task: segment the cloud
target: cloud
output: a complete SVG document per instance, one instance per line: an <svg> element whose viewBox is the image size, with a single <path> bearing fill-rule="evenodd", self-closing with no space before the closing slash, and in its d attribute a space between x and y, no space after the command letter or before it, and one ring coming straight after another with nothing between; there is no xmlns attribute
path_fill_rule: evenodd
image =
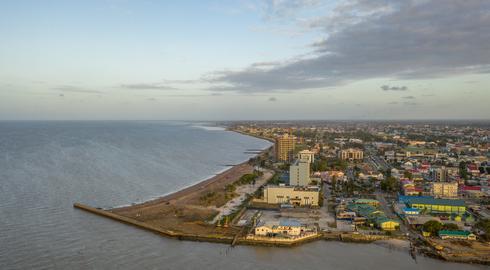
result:
<svg viewBox="0 0 490 270"><path fill-rule="evenodd" d="M395 105L399 103L395 101L393 101L386 104L392 105Z"/></svg>
<svg viewBox="0 0 490 270"><path fill-rule="evenodd" d="M408 89L408 87L404 86L391 86L391 87L388 85L382 85L380 88L385 91L407 91Z"/></svg>
<svg viewBox="0 0 490 270"><path fill-rule="evenodd" d="M414 106L418 105L418 103L409 101L404 102L402 104L406 106Z"/></svg>
<svg viewBox="0 0 490 270"><path fill-rule="evenodd" d="M246 68L232 71L228 70L211 73L208 80L212 85L211 89L219 91L258 92L292 91L333 86L366 79L379 78L410 79L444 77L462 74L475 74L490 71L490 16L490 1L484 0L461 1L457 0L380 0L376 1L358 0L344 1L335 8L333 13L317 18L314 24L308 25L312 29L321 29L324 34L323 40L312 45L312 50L309 56L273 63L264 68L259 64L253 64ZM273 7L273 13L285 15L281 8Z"/></svg>
<svg viewBox="0 0 490 270"><path fill-rule="evenodd" d="M285 1L279 0L266 0L259 4L257 8L262 12L262 14L265 19L290 19L297 16L300 12L306 8L318 8L323 2L319 0L291 0Z"/></svg>
<svg viewBox="0 0 490 270"><path fill-rule="evenodd" d="M267 100L271 102L276 102L277 100L277 98L275 97L271 97Z"/></svg>
<svg viewBox="0 0 490 270"><path fill-rule="evenodd" d="M136 84L121 84L120 87L122 88L134 90L176 90L178 89L170 86L164 85L163 85L159 83L138 83Z"/></svg>
<svg viewBox="0 0 490 270"><path fill-rule="evenodd" d="M402 99L415 99L415 97L413 96L406 96L402 97Z"/></svg>
<svg viewBox="0 0 490 270"><path fill-rule="evenodd" d="M100 91L87 89L76 86L70 85L62 85L64 86L60 86L53 88L54 90L66 92L80 93L97 94L101 94L102 92Z"/></svg>
<svg viewBox="0 0 490 270"><path fill-rule="evenodd" d="M64 97L64 94L59 94L59 97Z"/></svg>

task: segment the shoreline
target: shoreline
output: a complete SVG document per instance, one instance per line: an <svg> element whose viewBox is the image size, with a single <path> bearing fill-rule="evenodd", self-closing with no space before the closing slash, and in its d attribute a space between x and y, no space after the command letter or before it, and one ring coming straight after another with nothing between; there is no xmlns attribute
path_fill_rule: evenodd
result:
<svg viewBox="0 0 490 270"><path fill-rule="evenodd" d="M112 208L109 210L120 209L124 209L133 207L138 206L148 206L161 203L165 203L173 201L183 196L187 196L191 193L199 191L210 185L219 181L222 177L226 177L230 174L232 174L242 166L248 164L248 160L238 164L230 167L220 172L201 181L191 184L176 191L171 192L153 199L139 203L129 205L119 206Z"/></svg>
<svg viewBox="0 0 490 270"><path fill-rule="evenodd" d="M222 177L228 174L233 174L237 167L247 164L250 159L262 155L268 151L272 147L270 146L255 153L251 154L252 156L245 160L237 164L231 165L219 165L225 167L224 169L218 171L214 174L206 176L195 182L189 184L177 190L153 197L141 202L135 202L127 204L116 206L109 208L105 208L106 210L117 209L122 209L131 207L139 205L146 205L157 204L163 202L170 201L179 197L179 195L194 192L206 187L208 185L212 184L217 181ZM274 143L273 139L258 136L254 136L238 131L226 128L227 127L220 127L225 131L229 131L234 132L239 134L256 138L260 139ZM196 128L201 128L201 126L196 126Z"/></svg>
<svg viewBox="0 0 490 270"><path fill-rule="evenodd" d="M277 247L291 247L318 240L357 243L378 243L383 246L391 246L403 249L401 244L394 237L383 236L379 240L372 237L355 234L339 233L326 234L320 233L308 239L284 242L280 242L273 240L250 240L243 235L242 230L237 228L232 225L228 227L215 227L209 224L204 224L202 216L199 216L198 220L187 220L188 216L184 215L180 217L178 213L185 210L204 211L204 217L212 211L209 206L195 205L196 199L205 192L221 189L227 185L234 182L252 168L246 160L208 178L190 185L174 192L140 203L106 209L97 208L78 203L73 204L74 208L104 217L164 236L182 240L229 244L233 246L238 245L272 246ZM422 255L445 261L461 263L476 263L488 266L488 262L482 261L466 260L462 261L451 257L444 257L432 252L428 253ZM233 130L226 129L246 136L250 136L269 141L273 140L260 137ZM257 157L269 151L270 146L251 157ZM155 214L159 216L160 220L154 221ZM192 211L189 216L196 215ZM167 224L166 220L171 220Z"/></svg>

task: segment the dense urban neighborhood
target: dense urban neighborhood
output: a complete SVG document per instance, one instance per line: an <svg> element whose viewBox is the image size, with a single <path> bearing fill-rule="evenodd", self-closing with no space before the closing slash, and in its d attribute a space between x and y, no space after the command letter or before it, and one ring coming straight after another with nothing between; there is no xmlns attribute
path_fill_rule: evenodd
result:
<svg viewBox="0 0 490 270"><path fill-rule="evenodd" d="M255 121L227 123L231 130L269 140L274 143L274 148L252 160L258 170L271 170L275 173L272 179L255 193L239 222L254 225L247 238L281 242L307 239L320 234L326 237L330 235L350 237L354 240L372 240L390 238L410 239L412 256L422 253L450 260L488 263L490 256L490 161L490 128L484 124L449 122L413 122L316 122L265 122Z"/></svg>

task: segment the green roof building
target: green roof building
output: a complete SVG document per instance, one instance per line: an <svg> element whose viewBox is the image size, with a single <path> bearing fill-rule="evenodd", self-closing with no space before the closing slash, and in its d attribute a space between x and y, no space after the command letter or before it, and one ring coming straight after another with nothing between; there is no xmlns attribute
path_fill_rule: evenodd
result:
<svg viewBox="0 0 490 270"><path fill-rule="evenodd" d="M443 239L455 239L472 240L476 240L476 236L472 233L468 231L457 230L453 231L449 230L442 230L438 232L440 238Z"/></svg>
<svg viewBox="0 0 490 270"><path fill-rule="evenodd" d="M466 211L466 205L463 200L455 199L446 199L424 198L417 197L412 199L408 199L407 204L413 208L424 209L431 213L457 214L464 214Z"/></svg>

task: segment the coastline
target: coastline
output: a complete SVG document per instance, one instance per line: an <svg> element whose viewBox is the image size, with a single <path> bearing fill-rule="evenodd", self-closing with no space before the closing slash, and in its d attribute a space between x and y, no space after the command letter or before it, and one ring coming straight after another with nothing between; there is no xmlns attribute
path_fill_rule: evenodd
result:
<svg viewBox="0 0 490 270"><path fill-rule="evenodd" d="M160 195L154 196L145 201L137 202L115 206L111 208L106 208L106 210L115 209L122 209L131 207L139 205L146 205L157 204L163 202L170 201L182 195L193 192L197 191L198 189L205 188L206 186L218 181L220 178L225 177L230 174L236 173L237 167L247 164L250 159L257 157L265 153L269 150L271 146L269 146L252 155L251 157L237 164L231 165L221 165L224 167L228 167L220 170L215 173L201 178L201 179L182 187L182 188ZM274 143L274 140L265 137L255 136L248 134L235 130L229 129L225 127L220 127L219 126L220 130L233 132L239 134L260 139ZM206 126L193 126L196 128L203 128Z"/></svg>
<svg viewBox="0 0 490 270"><path fill-rule="evenodd" d="M236 174L244 165L248 164L248 160L233 166L203 180L189 185L181 189L153 199L140 203L122 206L111 208L112 211L116 209L121 210L138 206L150 206L155 204L171 202L177 199L190 194L198 191L210 185L218 182L224 178L228 177L233 174Z"/></svg>
<svg viewBox="0 0 490 270"><path fill-rule="evenodd" d="M187 220L188 216L184 215L180 218L178 213L183 209L190 209L206 211L210 210L202 206L194 205L199 195L216 188L222 188L233 182L246 173L250 171L251 167L248 161L244 161L202 181L195 183L176 191L155 199L136 204L108 209L101 209L74 202L73 207L82 210L161 235L181 240L220 243L235 245L250 245L261 246L290 247L320 240L359 243L377 243L388 248L394 247L405 250L406 240L385 236L376 238L357 234L341 233L334 233L330 234L320 233L310 238L286 242L270 240L251 240L246 238L242 229L233 226L217 227L204 222L202 215L196 220ZM449 262L488 264L488 261L462 260L454 257L442 256L436 252L426 250L422 253L426 256ZM274 140L235 131L229 130L246 136L250 136L270 141ZM169 222L159 222L154 220L155 215L161 215L160 220L172 220ZM257 153L254 157L260 156L271 149L269 147ZM192 212L189 216L194 216Z"/></svg>
<svg viewBox="0 0 490 270"><path fill-rule="evenodd" d="M231 243L241 231L240 227L229 226L220 227L210 223L220 211L223 201L227 202L237 195L228 194L223 187L234 184L242 175L253 173L255 168L249 163L249 159L262 155L270 150L270 146L252 155L246 160L223 170L216 174L181 189L147 201L103 209L78 203L72 204L75 208L79 209L158 233L167 236L190 240ZM202 200L216 194L222 196L214 201L215 205L209 205L207 201ZM246 205L238 205L237 212ZM268 177L273 177L269 172Z"/></svg>

